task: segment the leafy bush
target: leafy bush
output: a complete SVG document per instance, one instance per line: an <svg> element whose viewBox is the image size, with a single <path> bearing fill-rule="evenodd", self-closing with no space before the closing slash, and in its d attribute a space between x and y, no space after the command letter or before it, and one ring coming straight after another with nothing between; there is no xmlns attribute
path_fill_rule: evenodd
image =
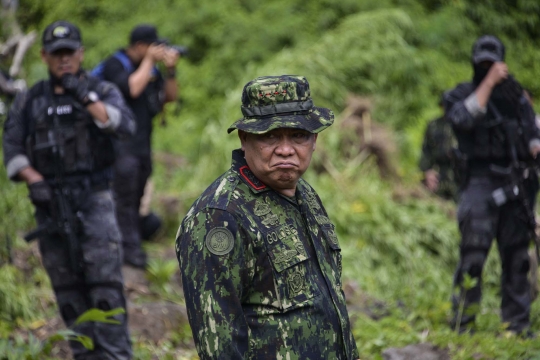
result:
<svg viewBox="0 0 540 360"><path fill-rule="evenodd" d="M6 336L12 331L14 326L23 324L30 321L36 320L40 315L41 310L39 301L34 300L40 296L43 301L48 297L42 293L41 288L36 288L33 282L26 279L23 272L11 265L2 265L0 269L0 338Z"/></svg>

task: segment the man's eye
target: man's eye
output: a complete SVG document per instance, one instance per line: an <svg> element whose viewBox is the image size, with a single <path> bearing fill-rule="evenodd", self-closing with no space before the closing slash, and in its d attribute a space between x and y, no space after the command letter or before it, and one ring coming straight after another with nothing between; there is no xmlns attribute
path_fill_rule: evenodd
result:
<svg viewBox="0 0 540 360"><path fill-rule="evenodd" d="M293 138L298 139L305 139L309 137L309 134L302 132L298 132L293 134Z"/></svg>

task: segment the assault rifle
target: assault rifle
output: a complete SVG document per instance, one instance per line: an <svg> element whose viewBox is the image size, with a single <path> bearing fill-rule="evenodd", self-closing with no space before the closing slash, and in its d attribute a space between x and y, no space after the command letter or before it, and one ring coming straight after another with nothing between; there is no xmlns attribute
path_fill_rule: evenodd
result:
<svg viewBox="0 0 540 360"><path fill-rule="evenodd" d="M70 191L65 187L59 184L53 191L54 198L49 208L51 216L48 220L24 236L25 241L30 242L35 239L47 235L53 234L58 235L66 242L68 249L71 270L77 273L81 270L79 261L78 242L76 237L77 223L78 219L74 217L71 208L69 201Z"/></svg>
<svg viewBox="0 0 540 360"><path fill-rule="evenodd" d="M58 117L56 105L53 105L53 127L52 131L49 135L49 142L35 147L34 151L50 149L53 155L54 169L54 174L53 199L49 205L50 216L48 220L23 237L28 242L47 234L55 234L60 236L65 242L68 249L71 270L77 273L81 272L78 238L75 236L78 229L78 218L74 216L70 201L72 195L70 188L64 183L63 161L65 148L62 140L63 138L59 133L60 121Z"/></svg>
<svg viewBox="0 0 540 360"><path fill-rule="evenodd" d="M529 238L534 241L537 263L540 263L540 240L536 232L537 225L532 204L530 204L525 190L523 184L524 179L526 178L525 174L529 171L529 167L522 164L518 159L516 139L518 138L518 124L514 121L506 121L495 106L490 102L488 107L494 114L504 132L507 143L507 149L510 156L511 163L509 168L501 167L492 165L490 168L493 174L506 177L510 180L508 185L495 190L492 194L492 201L496 206L500 206L510 200L518 200L522 207L529 233Z"/></svg>

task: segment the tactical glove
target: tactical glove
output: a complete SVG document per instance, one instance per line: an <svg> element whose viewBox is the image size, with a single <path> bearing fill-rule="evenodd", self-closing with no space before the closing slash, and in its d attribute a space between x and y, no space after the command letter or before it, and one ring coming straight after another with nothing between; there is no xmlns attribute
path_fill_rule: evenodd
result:
<svg viewBox="0 0 540 360"><path fill-rule="evenodd" d="M48 206L52 199L52 190L46 182L42 180L31 184L28 186L29 190L29 197L33 204L37 207L44 207Z"/></svg>
<svg viewBox="0 0 540 360"><path fill-rule="evenodd" d="M88 99L89 90L90 92L88 79L84 76L75 75L70 73L62 75L62 86L67 93L75 97L76 100L85 106L85 103Z"/></svg>

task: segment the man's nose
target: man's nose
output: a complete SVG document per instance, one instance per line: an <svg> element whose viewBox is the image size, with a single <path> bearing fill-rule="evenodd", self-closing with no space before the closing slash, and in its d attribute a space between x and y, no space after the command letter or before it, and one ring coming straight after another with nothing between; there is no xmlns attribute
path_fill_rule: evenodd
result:
<svg viewBox="0 0 540 360"><path fill-rule="evenodd" d="M294 154L295 150L291 139L287 136L282 136L275 150L276 154L283 156L289 156Z"/></svg>

